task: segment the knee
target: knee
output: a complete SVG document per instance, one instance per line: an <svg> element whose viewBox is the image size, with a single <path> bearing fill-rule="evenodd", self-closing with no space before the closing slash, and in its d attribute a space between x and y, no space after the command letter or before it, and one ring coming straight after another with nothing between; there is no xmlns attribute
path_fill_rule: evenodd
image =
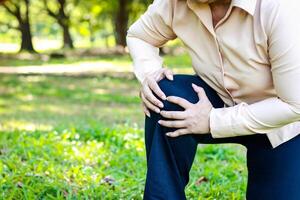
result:
<svg viewBox="0 0 300 200"><path fill-rule="evenodd" d="M185 78L190 78L190 76L186 75L185 76L181 75L176 75L175 73L173 81L166 78L164 78L158 82L158 85L162 91L163 91L166 96L177 96L185 99L193 103L195 103L198 101L198 97L194 91L193 90L191 84L187 84L185 83L190 82ZM183 110L181 109L183 108L176 104L170 102L166 100L162 100L164 106L161 110L172 110L176 111Z"/></svg>
<svg viewBox="0 0 300 200"><path fill-rule="evenodd" d="M164 92L166 96L177 96L185 98L187 98L191 95L192 89L191 82L192 84L194 76L188 75L177 74L173 75L174 79L172 80L170 80L165 77L158 82L158 85L163 92Z"/></svg>

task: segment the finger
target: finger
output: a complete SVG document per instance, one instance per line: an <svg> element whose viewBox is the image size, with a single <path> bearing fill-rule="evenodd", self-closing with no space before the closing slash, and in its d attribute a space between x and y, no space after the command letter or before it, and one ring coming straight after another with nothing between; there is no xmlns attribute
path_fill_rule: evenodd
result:
<svg viewBox="0 0 300 200"><path fill-rule="evenodd" d="M188 129L179 129L173 132L169 132L165 134L170 137L175 137L187 134L189 134L189 133Z"/></svg>
<svg viewBox="0 0 300 200"><path fill-rule="evenodd" d="M172 102L177 104L184 108L188 108L193 104L191 103L185 99L177 96L168 96L167 99L169 102Z"/></svg>
<svg viewBox="0 0 300 200"><path fill-rule="evenodd" d="M173 120L169 121L165 120L160 120L157 122L163 126L173 128L179 128L186 127L186 122L183 120L179 120L175 121Z"/></svg>
<svg viewBox="0 0 300 200"><path fill-rule="evenodd" d="M165 71L163 72L166 77L170 80L173 80L173 74L172 70L165 68Z"/></svg>
<svg viewBox="0 0 300 200"><path fill-rule="evenodd" d="M154 111L155 112L159 113L160 111L160 109L154 105L147 99L145 97L143 93L141 95L143 102L147 108L148 108Z"/></svg>
<svg viewBox="0 0 300 200"><path fill-rule="evenodd" d="M142 105L144 113L149 117L151 117L150 112L146 106L144 102L142 102Z"/></svg>
<svg viewBox="0 0 300 200"><path fill-rule="evenodd" d="M150 88L156 95L160 97L164 100L166 100L166 96L162 90L161 90L159 86L155 80L152 80L148 82Z"/></svg>
<svg viewBox="0 0 300 200"><path fill-rule="evenodd" d="M147 86L145 86L143 95L144 95L145 98L153 104L162 108L163 107L163 103L154 96L154 94L153 94L151 89Z"/></svg>
<svg viewBox="0 0 300 200"><path fill-rule="evenodd" d="M163 117L173 119L185 119L186 117L186 112L184 111L166 111L162 110L160 113Z"/></svg>
<svg viewBox="0 0 300 200"><path fill-rule="evenodd" d="M192 86L195 92L198 94L199 100L200 101L206 100L207 98L205 91L203 88L198 86L193 83L192 82Z"/></svg>

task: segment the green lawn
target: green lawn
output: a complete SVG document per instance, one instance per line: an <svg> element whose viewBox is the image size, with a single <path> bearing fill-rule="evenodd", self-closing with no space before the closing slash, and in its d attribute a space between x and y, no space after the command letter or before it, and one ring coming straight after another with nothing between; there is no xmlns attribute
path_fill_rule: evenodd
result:
<svg viewBox="0 0 300 200"><path fill-rule="evenodd" d="M116 77L101 74L93 76L74 77L70 76L19 75L0 75L0 199L127 199L142 199L143 186L145 179L146 165L143 133L144 117L138 96L139 85L137 81L131 77ZM245 149L239 145L229 144L200 145L191 173L190 182L186 189L188 199L245 199L246 180ZM166 64L181 73L191 73L190 60L185 56L174 57L166 57ZM6 60L5 65L11 66L38 65L45 66L56 63L77 64L87 59L71 60L54 60L41 63L41 61L16 61ZM120 65L130 65L130 59L126 56L119 58L92 59L92 62L111 62L116 68ZM200 177L204 177L208 180L197 184Z"/></svg>

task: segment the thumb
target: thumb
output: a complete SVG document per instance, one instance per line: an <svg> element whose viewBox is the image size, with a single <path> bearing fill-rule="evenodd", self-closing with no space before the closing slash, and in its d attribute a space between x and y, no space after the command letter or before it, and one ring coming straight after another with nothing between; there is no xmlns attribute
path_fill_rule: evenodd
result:
<svg viewBox="0 0 300 200"><path fill-rule="evenodd" d="M192 82L192 86L195 92L198 94L199 100L200 101L206 100L207 98L205 91L203 88L198 86L193 83Z"/></svg>
<svg viewBox="0 0 300 200"><path fill-rule="evenodd" d="M163 73L164 73L164 74L169 80L173 80L173 72L169 69L165 69Z"/></svg>

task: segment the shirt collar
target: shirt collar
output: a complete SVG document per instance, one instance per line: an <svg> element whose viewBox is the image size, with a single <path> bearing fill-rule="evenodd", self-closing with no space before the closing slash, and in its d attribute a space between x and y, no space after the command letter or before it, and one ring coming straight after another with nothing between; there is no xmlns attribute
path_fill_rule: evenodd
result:
<svg viewBox="0 0 300 200"><path fill-rule="evenodd" d="M255 11L257 0L232 0L232 6L235 6L240 8L244 10L249 13L249 14L253 16Z"/></svg>
<svg viewBox="0 0 300 200"><path fill-rule="evenodd" d="M215 36L215 32L212 24L210 6L209 8L209 4L205 3L201 3L196 1L197 0L187 0L187 5L200 19L204 25L209 31L211 34ZM255 11L257 0L232 0L230 5L229 10L227 14L230 13L233 7L237 7L242 9L246 11L248 13L253 16L253 15Z"/></svg>
<svg viewBox="0 0 300 200"><path fill-rule="evenodd" d="M232 0L231 3L232 8L233 6L238 7L244 10L248 13L253 16L255 11L257 0ZM195 0L187 0L187 3L190 7L192 9L196 7L198 7L194 4L198 4L198 5L198 6L202 7L204 6L199 5L204 3L200 3Z"/></svg>

